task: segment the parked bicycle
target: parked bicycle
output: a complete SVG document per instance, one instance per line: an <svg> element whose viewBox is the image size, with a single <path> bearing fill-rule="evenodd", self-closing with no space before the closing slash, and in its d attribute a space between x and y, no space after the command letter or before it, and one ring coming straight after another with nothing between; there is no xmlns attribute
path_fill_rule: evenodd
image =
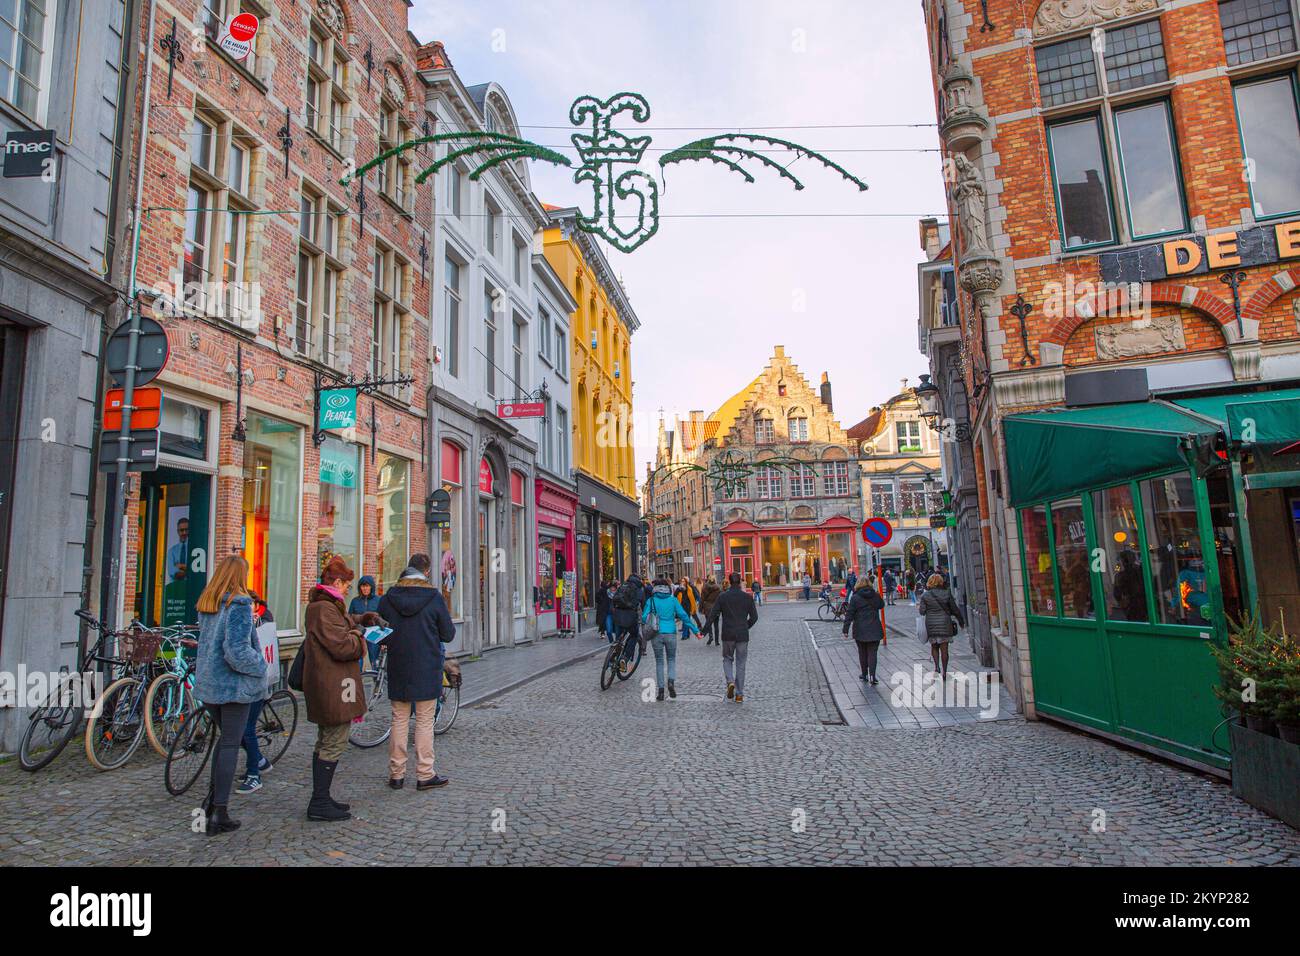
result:
<svg viewBox="0 0 1300 956"><path fill-rule="evenodd" d="M849 601L845 598L823 597L819 603L818 616L820 620L828 622L841 620L846 612Z"/></svg>
<svg viewBox="0 0 1300 956"><path fill-rule="evenodd" d="M184 722L200 705L193 692L194 675L197 664L197 651L196 626L181 625L164 635L163 658L169 668L156 677L150 685L145 699L146 735L151 746L162 757L166 758L172 741Z"/></svg>
<svg viewBox="0 0 1300 956"><path fill-rule="evenodd" d="M168 749L164 771L164 784L170 794L178 796L187 791L201 775L211 756L220 733L219 727L206 707L200 707L182 718ZM298 704L296 696L286 688L277 689L263 704L256 729L260 751L272 765L278 763L291 744L298 722Z"/></svg>
<svg viewBox="0 0 1300 956"><path fill-rule="evenodd" d="M606 691L613 683L615 679L626 681L634 674L643 656L643 646L637 629L627 629L610 645L602 665L600 677L600 688Z"/></svg>
<svg viewBox="0 0 1300 956"><path fill-rule="evenodd" d="M391 733L391 706L388 695L387 648L381 645L374 667L362 672L362 685L366 703L366 713L353 723L349 736L350 743L362 749L373 748L387 741ZM460 705L460 687L459 668L454 668L454 677L449 662L444 664L441 694L435 709L434 733L437 737L450 730L455 721Z"/></svg>
<svg viewBox="0 0 1300 956"><path fill-rule="evenodd" d="M100 668L105 672L105 681L115 681L127 663L116 654L118 639L128 632L112 630L84 610L74 612L99 636L85 653L76 672L61 675L58 685L52 689L44 702L32 712L19 747L19 766L25 771L34 772L46 766L56 758L80 729L92 687L86 677Z"/></svg>
<svg viewBox="0 0 1300 956"><path fill-rule="evenodd" d="M146 699L148 688L163 665L157 659L164 635L137 623L131 629L117 636L118 653L125 662L125 673L110 684L96 701L87 720L84 741L86 755L91 765L102 771L117 769L129 760L146 736Z"/></svg>

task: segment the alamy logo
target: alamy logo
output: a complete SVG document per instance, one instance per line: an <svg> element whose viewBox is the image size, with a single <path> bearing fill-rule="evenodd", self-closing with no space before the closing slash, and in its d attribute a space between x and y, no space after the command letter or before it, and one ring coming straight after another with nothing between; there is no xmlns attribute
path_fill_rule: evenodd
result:
<svg viewBox="0 0 1300 956"><path fill-rule="evenodd" d="M51 897L50 923L53 927L66 928L91 927L130 927L136 937L148 936L151 931L151 893L82 893L75 884L68 893L58 893Z"/></svg>

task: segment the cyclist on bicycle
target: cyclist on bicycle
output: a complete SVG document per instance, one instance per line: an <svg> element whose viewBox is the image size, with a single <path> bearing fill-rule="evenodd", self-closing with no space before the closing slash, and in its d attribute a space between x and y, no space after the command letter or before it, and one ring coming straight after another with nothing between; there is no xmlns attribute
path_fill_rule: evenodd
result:
<svg viewBox="0 0 1300 956"><path fill-rule="evenodd" d="M613 622L616 639L627 637L625 642L624 659L630 661L633 655L633 639L637 639L641 610L644 603L643 590L644 586L638 574L634 572L625 581L616 588L611 599L613 610Z"/></svg>

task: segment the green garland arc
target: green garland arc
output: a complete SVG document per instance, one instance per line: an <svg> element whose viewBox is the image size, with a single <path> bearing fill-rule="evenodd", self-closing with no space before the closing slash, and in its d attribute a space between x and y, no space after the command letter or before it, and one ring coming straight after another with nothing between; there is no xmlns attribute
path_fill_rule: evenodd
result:
<svg viewBox="0 0 1300 956"><path fill-rule="evenodd" d="M664 168L671 164L689 161L708 160L721 163L742 173L750 183L754 178L735 164L715 154L725 152L757 160L771 167L777 168L784 177L790 179L798 189L804 189L803 183L786 169L767 157L753 150L731 145L731 141L779 146L796 153L796 158L812 159L837 173L845 180L857 186L860 191L865 191L869 188L867 184L847 171L841 166L817 152L787 140L758 134L726 133L699 139L664 154L659 160L659 165Z"/></svg>

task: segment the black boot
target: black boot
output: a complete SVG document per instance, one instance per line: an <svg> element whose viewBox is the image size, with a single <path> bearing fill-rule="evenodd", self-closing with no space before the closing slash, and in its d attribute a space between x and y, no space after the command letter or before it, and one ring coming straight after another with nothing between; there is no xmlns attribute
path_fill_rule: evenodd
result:
<svg viewBox="0 0 1300 956"><path fill-rule="evenodd" d="M228 815L226 805L212 804L206 819L206 833L210 835L234 831L240 827L240 822L232 819Z"/></svg>
<svg viewBox="0 0 1300 956"><path fill-rule="evenodd" d="M319 754L314 754L312 766L313 790L307 813L309 821L338 821L350 819L352 815L347 811L339 808L330 798L330 789L338 761L326 761L320 758Z"/></svg>

